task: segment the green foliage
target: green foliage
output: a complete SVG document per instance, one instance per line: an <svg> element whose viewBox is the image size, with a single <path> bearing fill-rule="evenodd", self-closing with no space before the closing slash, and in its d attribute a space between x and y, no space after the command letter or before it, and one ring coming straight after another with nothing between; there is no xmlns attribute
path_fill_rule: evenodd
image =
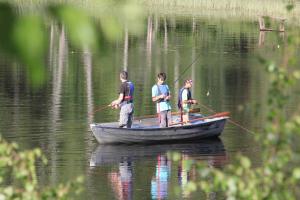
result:
<svg viewBox="0 0 300 200"><path fill-rule="evenodd" d="M58 20L61 24L65 25L67 31L71 41L71 44L75 45L78 49L83 47L88 48L94 48L98 45L97 36L96 30L94 25L91 22L87 14L83 11L77 8L65 5L54 5L56 6L51 6L50 5L49 10L53 17Z"/></svg>
<svg viewBox="0 0 300 200"><path fill-rule="evenodd" d="M294 9L295 6L292 4L290 4L286 6L286 8L288 11L292 11L290 10Z"/></svg>
<svg viewBox="0 0 300 200"><path fill-rule="evenodd" d="M33 85L40 85L45 80L46 76L46 71L44 65L44 58L46 53L47 43L45 29L42 21L39 17L35 16L25 16L23 17L18 17L14 25L13 33L12 34L15 50L16 55L22 62L27 64L27 73L29 80L33 80Z"/></svg>
<svg viewBox="0 0 300 200"><path fill-rule="evenodd" d="M26 66L28 80L32 83L32 86L39 87L47 80L45 61L47 57L49 36L47 32L49 21L63 26L68 34L70 45L78 49L84 50L97 51L101 45L101 39L105 38L110 41L120 39L123 35L124 28L134 34L140 33L142 29L143 13L139 6L130 1L118 2L101 0L103 1L93 2L101 8L95 11L91 8L87 9L80 7L74 2L73 4L53 3L48 4L37 1L35 6L32 1L33 7L38 7L38 11L33 16L32 12L25 9L16 2L0 2L0 27L2 27L0 34L0 51L6 53ZM18 9L26 11L23 12L16 12Z"/></svg>
<svg viewBox="0 0 300 200"><path fill-rule="evenodd" d="M6 27L2 29L0 36L0 47L3 52L5 52L12 57L16 58L20 61L28 66L27 70L29 79L32 81L33 85L39 85L45 80L46 74L44 63L44 59L47 47L46 42L46 38L45 28L41 19L37 16L19 16L14 13L13 7L8 4L4 3L0 3L0 27Z"/></svg>
<svg viewBox="0 0 300 200"><path fill-rule="evenodd" d="M12 8L8 4L0 3L0 26L6 28L3 28L0 32L0 47L2 51L4 50L8 52L9 53L13 53L13 51L14 51L12 46L13 42L11 35L12 31L13 33L14 24L16 20L16 17L13 12Z"/></svg>
<svg viewBox="0 0 300 200"><path fill-rule="evenodd" d="M300 45L299 41L290 34L283 56L286 61L280 65L260 59L266 65L266 69L270 75L271 86L269 89L268 99L269 111L267 115L267 123L263 132L255 135L256 139L260 145L262 160L260 166L252 166L250 159L242 155L238 155L232 164L225 165L224 169L208 168L203 164L198 165L198 172L201 177L200 181L196 182L197 188L202 190L207 193L221 191L225 194L226 199L249 199L253 200L266 199L299 199L299 188L300 170L295 160L300 155L292 147L295 138L299 138L300 128L300 116L296 111L294 115L286 115L286 105L293 87L299 80L299 70L292 65L297 47ZM194 187L186 187L187 192L192 192L196 190Z"/></svg>
<svg viewBox="0 0 300 200"><path fill-rule="evenodd" d="M36 149L28 151L20 151L17 144L14 143L10 144L8 143L0 137L0 199L18 199L22 200L55 199L69 199L73 197L69 194L78 194L82 190L81 185L83 181L83 177L79 177L73 182L69 182L65 184L60 184L55 187L41 187L38 182L36 173L36 169L35 165L37 160L41 160L44 164L48 163L45 157L42 153L40 149Z"/></svg>

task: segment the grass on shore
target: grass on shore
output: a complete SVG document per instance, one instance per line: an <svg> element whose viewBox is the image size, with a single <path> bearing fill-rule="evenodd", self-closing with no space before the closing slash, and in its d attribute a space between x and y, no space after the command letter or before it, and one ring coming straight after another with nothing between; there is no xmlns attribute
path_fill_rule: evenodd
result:
<svg viewBox="0 0 300 200"><path fill-rule="evenodd" d="M256 20L258 16L265 15L273 17L277 17L286 18L288 22L292 22L300 25L300 1L295 1L294 3L295 7L291 13L288 13L286 7L291 4L288 2L292 1L272 0L249 0L245 1L237 0L138 0L140 4L144 5L148 12L153 13L165 15L185 15L202 16L202 17L231 19L235 18L240 19L247 19Z"/></svg>
<svg viewBox="0 0 300 200"><path fill-rule="evenodd" d="M202 17L210 19L224 19L237 20L241 19L246 20L257 20L258 16L264 15L274 17L278 17L287 19L287 23L299 26L300 24L300 0L132 0L131 3L136 2L138 5L143 7L150 14L155 14L165 16L189 16ZM0 2L9 2L15 5L21 9L38 10L38 8L49 3L66 3L71 4L86 10L94 16L98 16L102 12L111 12L111 9L119 5L118 1L102 0L9 0L11 1L4 0L0 0ZM295 8L289 13L286 8L292 2Z"/></svg>

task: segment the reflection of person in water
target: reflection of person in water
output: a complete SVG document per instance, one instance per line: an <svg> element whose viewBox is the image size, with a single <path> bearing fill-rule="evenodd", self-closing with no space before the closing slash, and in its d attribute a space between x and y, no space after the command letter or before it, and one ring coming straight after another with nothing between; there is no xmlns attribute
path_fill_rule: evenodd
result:
<svg viewBox="0 0 300 200"><path fill-rule="evenodd" d="M182 190L182 197L184 198L188 198L190 197L190 193L185 188L188 183L188 182L196 180L196 176L197 172L194 164L188 168L187 169L187 164L184 162L193 162L193 163L197 162L194 159L183 153L182 152L178 167L178 183L180 186ZM227 157L225 153L224 154L203 156L201 159L206 161L208 167L220 167L224 166L227 160ZM213 193L209 193L209 198L207 199L215 199L216 193L212 192Z"/></svg>
<svg viewBox="0 0 300 200"><path fill-rule="evenodd" d="M127 161L125 162L120 162L119 165L119 172L113 172L109 173L109 178L111 182L114 192L119 200L131 200L132 198L132 169L131 162Z"/></svg>
<svg viewBox="0 0 300 200"><path fill-rule="evenodd" d="M222 154L218 155L208 156L208 166L217 168L221 168L222 167L227 163L228 159L227 155L225 154Z"/></svg>
<svg viewBox="0 0 300 200"><path fill-rule="evenodd" d="M189 159L188 155L182 154L181 156L181 160L179 161L178 170L178 182L182 189L182 196L185 198L189 197L190 194L185 190L185 187L190 180L195 180L195 167L188 169L186 163L185 165L185 161Z"/></svg>
<svg viewBox="0 0 300 200"><path fill-rule="evenodd" d="M170 172L170 162L165 155L159 155L157 159L157 163L155 177L154 176L151 182L151 193L152 199L160 199L158 200L164 199L167 197L168 193L168 179Z"/></svg>

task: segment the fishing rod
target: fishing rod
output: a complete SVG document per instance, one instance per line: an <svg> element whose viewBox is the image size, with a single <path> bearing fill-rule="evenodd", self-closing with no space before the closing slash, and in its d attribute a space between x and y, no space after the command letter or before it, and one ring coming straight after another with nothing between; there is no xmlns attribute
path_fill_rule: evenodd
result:
<svg viewBox="0 0 300 200"><path fill-rule="evenodd" d="M111 105L111 104L107 105L102 106L95 110L91 113L87 114L90 116L93 115L97 112L104 110L112 106Z"/></svg>
<svg viewBox="0 0 300 200"><path fill-rule="evenodd" d="M172 123L171 126L182 124L181 125L185 124L183 123L188 123L196 121L208 119L220 117L229 117L230 113L228 112L220 112L222 113L217 113L215 114L210 116L197 118L190 120L186 122L180 122Z"/></svg>
<svg viewBox="0 0 300 200"><path fill-rule="evenodd" d="M198 59L199 59L201 54L200 54L195 58L197 59L194 59L190 65L188 65L178 78L174 81L174 85L179 79L180 81L180 79L189 68L193 66L193 64L195 64Z"/></svg>
<svg viewBox="0 0 300 200"><path fill-rule="evenodd" d="M174 81L174 85L179 79L180 81L180 79L189 68L193 66L200 57L200 53L192 62L190 65L188 65L178 78ZM254 134L256 133L250 130L238 123L231 119L228 119L229 122L233 124L250 133ZM209 107L203 104L198 102L198 104L210 111L214 113L218 113ZM207 97L209 94L209 90L207 93Z"/></svg>
<svg viewBox="0 0 300 200"><path fill-rule="evenodd" d="M243 126L237 122L233 121L235 120L229 119L228 120L229 122L239 127L249 133L254 134L256 133ZM198 102L200 106L204 107L205 108L211 112L216 113L217 113L216 111L205 105Z"/></svg>

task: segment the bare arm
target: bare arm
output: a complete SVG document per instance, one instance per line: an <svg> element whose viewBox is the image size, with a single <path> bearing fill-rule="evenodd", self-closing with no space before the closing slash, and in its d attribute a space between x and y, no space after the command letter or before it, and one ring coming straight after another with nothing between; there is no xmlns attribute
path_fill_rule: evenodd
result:
<svg viewBox="0 0 300 200"><path fill-rule="evenodd" d="M183 103L188 104L197 104L197 100L192 99L190 100L184 100Z"/></svg>
<svg viewBox="0 0 300 200"><path fill-rule="evenodd" d="M170 100L171 99L171 95L170 92L168 96L164 96L166 97L163 99L167 100Z"/></svg>
<svg viewBox="0 0 300 200"><path fill-rule="evenodd" d="M162 94L158 96L152 97L152 101L155 102L161 99L164 99L166 97Z"/></svg>
<svg viewBox="0 0 300 200"><path fill-rule="evenodd" d="M122 102L124 95L123 93L120 93L118 99L117 99L113 101L112 101L110 105L112 106L116 106L120 104Z"/></svg>

